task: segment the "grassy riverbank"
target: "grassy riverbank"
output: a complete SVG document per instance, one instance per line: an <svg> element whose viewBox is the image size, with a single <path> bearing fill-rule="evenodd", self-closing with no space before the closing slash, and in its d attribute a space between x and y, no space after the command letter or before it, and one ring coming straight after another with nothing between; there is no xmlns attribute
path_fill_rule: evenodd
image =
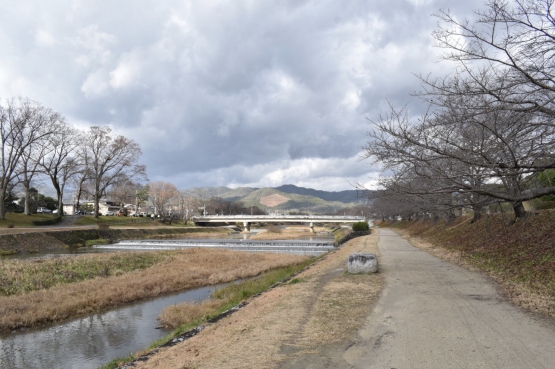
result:
<svg viewBox="0 0 555 369"><path fill-rule="evenodd" d="M54 218L57 215L47 214L36 214L28 215L21 213L5 213L5 220L0 220L0 228L4 228L10 225L17 227L35 227L32 221L41 221Z"/></svg>
<svg viewBox="0 0 555 369"><path fill-rule="evenodd" d="M23 327L41 326L59 322L76 316L100 311L127 303L157 296L168 293L209 285L229 282L242 278L250 278L270 270L300 263L306 261L308 257L283 254L234 252L226 250L191 249L183 251L171 251L159 253L126 253L95 255L81 255L68 258L60 258L56 261L40 261L28 260L3 262L1 270L11 272L0 276L4 291L10 291L11 295L0 297L0 331L7 331ZM23 271L27 276L24 283L20 284L16 276L16 271ZM44 273L41 277L37 276L33 279L33 273ZM50 287L45 286L47 280Z"/></svg>
<svg viewBox="0 0 555 369"><path fill-rule="evenodd" d="M336 251L326 254L312 266L304 270L289 282L267 291L256 298L250 299L248 304L231 316L213 324L205 324L204 330L192 338L172 347L160 348L148 354L138 353L140 360L133 363L133 367L139 369L153 368L162 369L185 368L279 368L281 361L294 356L311 354L315 357L327 357L333 351L341 357L349 343L357 340L359 329L368 323L367 317L371 312L384 285L384 276L379 273L368 275L355 275L346 273L346 261L352 252L373 252L380 256L377 244L378 236L374 234L352 240ZM315 360L307 360L302 367L320 364Z"/></svg>
<svg viewBox="0 0 555 369"><path fill-rule="evenodd" d="M485 271L500 283L510 298L516 303L525 308L555 317L555 211L544 211L513 224L507 216L497 215L488 216L470 225L471 217L462 217L453 222L416 221L410 222L400 222L390 225L408 236L415 245L428 250L439 257Z"/></svg>
<svg viewBox="0 0 555 369"><path fill-rule="evenodd" d="M131 355L125 358L116 359L100 369L116 369L121 363L133 360L134 358L160 346L185 332L205 323L214 317L237 305L243 301L269 289L272 286L289 278L314 262L314 258L309 258L299 264L283 267L267 272L256 278L250 279L237 284L233 284L229 286L214 292L211 299L198 304L193 304L185 303L171 306L166 308L159 317L160 322L167 328L175 329L167 336L153 343L146 349L136 355Z"/></svg>
<svg viewBox="0 0 555 369"><path fill-rule="evenodd" d="M144 269L156 264L170 261L173 257L172 253L162 252L158 253L150 252L139 252L135 253L114 253L82 255L78 257L69 256L50 258L39 258L32 260L4 260L0 269L0 296L21 295L30 292L54 287L60 285L79 282L99 277L118 276L135 270Z"/></svg>
<svg viewBox="0 0 555 369"><path fill-rule="evenodd" d="M160 323L167 329L175 329L184 325L197 325L240 303L240 302L266 290L273 285L288 278L313 262L312 258L300 264L295 265L282 268L268 272L258 278L245 281L239 284L234 284L213 293L212 298L199 304L184 303L171 306L165 308L159 317Z"/></svg>

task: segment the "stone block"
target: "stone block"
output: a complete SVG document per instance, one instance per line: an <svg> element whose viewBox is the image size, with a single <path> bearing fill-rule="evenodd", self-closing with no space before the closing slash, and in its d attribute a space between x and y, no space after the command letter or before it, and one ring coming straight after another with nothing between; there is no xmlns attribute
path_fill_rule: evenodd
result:
<svg viewBox="0 0 555 369"><path fill-rule="evenodd" d="M348 263L348 272L354 274L365 274L374 273L378 272L378 262L377 257L375 253L354 253L349 256Z"/></svg>

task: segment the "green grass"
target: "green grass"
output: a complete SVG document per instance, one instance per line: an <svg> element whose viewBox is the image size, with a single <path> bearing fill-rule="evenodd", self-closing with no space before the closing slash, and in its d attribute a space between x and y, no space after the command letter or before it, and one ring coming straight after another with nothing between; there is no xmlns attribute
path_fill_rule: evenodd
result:
<svg viewBox="0 0 555 369"><path fill-rule="evenodd" d="M173 331L167 336L152 343L146 350L152 350L168 342L182 334L202 324L235 306L245 300L265 291L275 284L283 281L300 271L315 261L315 258L311 258L302 263L274 270L265 273L259 277L247 280L240 283L230 285L217 291L212 294L212 299L222 300L223 304L216 310L208 313L202 318L181 326ZM99 369L116 369L120 363L124 363L132 360L136 357L132 355L125 358L117 358Z"/></svg>
<svg viewBox="0 0 555 369"><path fill-rule="evenodd" d="M70 257L30 260L4 260L0 269L0 296L17 295L41 289L46 289L58 285L77 282L100 277L119 275L140 269L144 269L156 264L171 259L171 252L143 252L139 253L120 253L114 254L108 253L96 255L83 255Z"/></svg>
<svg viewBox="0 0 555 369"><path fill-rule="evenodd" d="M103 245L111 243L110 242L110 240L102 238L98 239L85 241L85 246Z"/></svg>
<svg viewBox="0 0 555 369"><path fill-rule="evenodd" d="M289 283L290 284L296 284L306 282L306 279L302 278L296 278L292 279Z"/></svg>
<svg viewBox="0 0 555 369"><path fill-rule="evenodd" d="M32 222L34 221L38 221L52 219L56 216L55 215L49 214L37 214L27 215L20 213L6 213L5 220L0 220L0 228L7 228L8 224L12 224L16 227L35 227Z"/></svg>

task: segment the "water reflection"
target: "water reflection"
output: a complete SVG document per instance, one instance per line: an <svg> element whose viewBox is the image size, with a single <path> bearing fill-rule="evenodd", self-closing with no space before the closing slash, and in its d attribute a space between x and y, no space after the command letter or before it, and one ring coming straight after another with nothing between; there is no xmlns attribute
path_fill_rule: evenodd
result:
<svg viewBox="0 0 555 369"><path fill-rule="evenodd" d="M82 369L97 368L118 357L123 357L143 349L156 340L166 335L167 332L157 329L157 317L164 307L186 301L199 301L207 298L222 285L207 287L120 308L101 314L95 314L52 327L38 330L32 330L0 335L0 369L17 369L24 368L33 369L52 368L69 369L78 368Z"/></svg>

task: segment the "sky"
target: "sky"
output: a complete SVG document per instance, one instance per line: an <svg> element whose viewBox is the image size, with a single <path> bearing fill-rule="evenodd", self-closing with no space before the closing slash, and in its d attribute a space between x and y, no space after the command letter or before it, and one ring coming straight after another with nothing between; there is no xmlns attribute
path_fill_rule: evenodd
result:
<svg viewBox="0 0 555 369"><path fill-rule="evenodd" d="M442 51L435 48L431 34L438 22L432 15L440 9L450 9L459 19L472 17L472 11L483 7L482 1L412 0L277 0L273 1L235 0L170 0L160 1L138 0L0 0L0 101L12 97L30 98L64 115L68 121L80 128L108 125L117 133L137 141L144 152L139 161L146 165L149 180L171 182L181 189L206 186L261 187L290 184L322 190L335 191L351 189L357 183L371 187L380 172L379 166L361 158L373 120L391 104L399 108L408 103L412 113L418 113L421 104L409 94L419 89L418 74L446 75L454 67L447 62L437 62Z"/></svg>

